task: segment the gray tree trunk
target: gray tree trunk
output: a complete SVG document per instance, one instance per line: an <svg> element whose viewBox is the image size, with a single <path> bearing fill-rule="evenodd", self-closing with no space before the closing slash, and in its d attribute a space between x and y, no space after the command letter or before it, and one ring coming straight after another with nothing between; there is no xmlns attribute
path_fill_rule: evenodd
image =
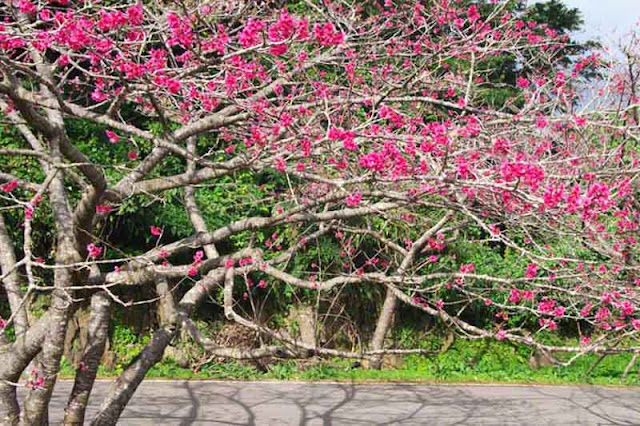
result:
<svg viewBox="0 0 640 426"><path fill-rule="evenodd" d="M159 309L165 312L164 318L170 321L155 332L152 339L118 378L105 398L98 413L90 424L96 426L115 425L127 404L151 367L162 360L166 348L177 333L175 308L173 298L167 282L163 280L156 284L156 290L160 298L159 303Z"/></svg>
<svg viewBox="0 0 640 426"><path fill-rule="evenodd" d="M379 316L371 343L371 349L375 351L384 349L384 340L393 320L397 300L393 292L388 289L386 293L385 299ZM382 364L382 356L377 356L371 363L372 368L380 369Z"/></svg>
<svg viewBox="0 0 640 426"><path fill-rule="evenodd" d="M88 338L88 344L84 351L79 368L77 370L73 389L70 395L65 412L64 425L83 425L87 403L96 377L100 359L103 353L108 336L108 331L110 312L111 298L103 291L93 294L91 301L91 315L89 323Z"/></svg>

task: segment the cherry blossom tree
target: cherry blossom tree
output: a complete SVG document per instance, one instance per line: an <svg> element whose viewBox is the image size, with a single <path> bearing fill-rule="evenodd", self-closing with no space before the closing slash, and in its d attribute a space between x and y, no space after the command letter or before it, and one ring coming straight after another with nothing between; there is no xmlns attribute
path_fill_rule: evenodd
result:
<svg viewBox="0 0 640 426"><path fill-rule="evenodd" d="M166 347L183 330L213 355L233 358L330 356L379 359L383 354L410 352L384 346L397 304L413 306L471 338L498 338L529 345L547 353L568 352L577 357L586 353L637 352L638 313L638 179L639 169L637 96L622 106L603 101L617 96L612 78L590 102L579 102L586 71L615 69L595 54L577 58L571 66L557 65L568 37L510 13L509 2L493 1L483 4L445 0L417 2L298 2L288 10L264 3L235 1L109 4L63 0L39 1L3 2L0 29L0 100L3 122L17 133L17 147L0 148L2 158L31 160L35 166L25 174L11 168L1 170L0 275L12 312L2 325L15 331L15 338L3 333L0 367L0 395L7 423L46 424L50 400L59 370L68 322L80 302L91 300L89 336L65 412L65 424L81 424L105 344L113 304L156 303L162 322L147 345L115 381L91 424L114 424L150 368L161 360ZM286 285L328 295L346 287L376 286L387 292L369 346L356 351L305 344L241 312L239 305L255 294L247 289ZM128 200L145 195L159 201L178 191L193 228L191 237L174 239L165 235L162 222L149 229L154 246L137 255L104 232L108 218ZM222 182L235 182L242 173L285 182L261 201L265 211L209 228L196 194ZM221 290L225 317L267 337L259 348L219 347L195 327L192 316L198 304ZM516 259L517 271L461 259L446 248L459 243L491 246ZM343 247L339 258L303 273L290 267L295 258L326 238ZM494 72L504 58L516 61L520 75L504 101L491 98L493 91L506 88ZM50 222L54 233L51 258L34 257L34 231ZM577 329L581 345L551 346L543 338L560 325ZM93 145L69 137L75 122L91 123L99 132ZM48 310L38 319L28 312L29 301L41 293L51 296ZM122 293L133 287L154 289L153 300L124 300ZM466 313L480 308L491 312L493 320L481 325ZM31 374L21 408L16 391L23 373ZM95 150L113 150L108 163L96 161ZM175 164L180 171L167 175L165 164ZM19 211L20 224L4 220Z"/></svg>

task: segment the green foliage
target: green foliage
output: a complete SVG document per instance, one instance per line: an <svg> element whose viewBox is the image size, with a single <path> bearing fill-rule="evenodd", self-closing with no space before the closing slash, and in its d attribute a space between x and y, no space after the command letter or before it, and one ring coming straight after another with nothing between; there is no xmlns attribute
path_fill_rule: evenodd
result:
<svg viewBox="0 0 640 426"><path fill-rule="evenodd" d="M142 336L135 334L131 328L118 324L115 325L111 338L113 351L117 362L113 372L117 374L121 373L126 366L139 354L147 343L151 340L151 336L147 335L142 335Z"/></svg>
<svg viewBox="0 0 640 426"><path fill-rule="evenodd" d="M562 1L556 0L548 0L550 1L535 3L530 6L526 13L526 18L541 24L545 24L550 28L561 34L566 34L570 32L579 30L585 24L579 9L567 7Z"/></svg>
<svg viewBox="0 0 640 426"><path fill-rule="evenodd" d="M132 345L138 343L139 338L130 328L120 325L116 325L113 332L112 340L115 345L119 346L123 346Z"/></svg>
<svg viewBox="0 0 640 426"><path fill-rule="evenodd" d="M205 364L197 371L181 368L172 360L166 358L151 369L147 376L151 378L178 379L262 380L266 379L318 381L323 380L356 382L377 381L395 382L482 383L588 384L613 385L640 385L639 364L632 369L626 379L621 379L632 354L608 355L589 373L599 355L585 355L566 367L543 367L539 369L532 369L529 364L532 348L493 340L457 340L446 352L433 355L405 355L401 368L373 370L358 367L354 360L342 359L320 360L314 362L289 360L275 360L269 364L269 370L263 373L249 363L237 361L211 362ZM113 377L122 372L122 364L115 369L106 371L102 365L99 370L99 377ZM63 378L72 376L76 373L68 360L63 360L61 374ZM442 340L431 335L426 346L434 350L442 347ZM138 342L127 331L119 331L120 339ZM575 341L556 339L556 343L573 344ZM568 355L559 355L560 360L568 359Z"/></svg>

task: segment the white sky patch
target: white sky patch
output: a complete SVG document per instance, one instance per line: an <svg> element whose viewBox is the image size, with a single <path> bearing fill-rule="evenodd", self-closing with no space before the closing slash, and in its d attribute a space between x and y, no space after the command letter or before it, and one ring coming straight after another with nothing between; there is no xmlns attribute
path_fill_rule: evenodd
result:
<svg viewBox="0 0 640 426"><path fill-rule="evenodd" d="M614 44L630 31L634 29L640 31L640 0L564 0L565 4L570 7L577 8L581 11L585 22L583 30L573 35L579 40L598 38L606 45L610 45ZM532 4L537 1L532 0L528 1Z"/></svg>

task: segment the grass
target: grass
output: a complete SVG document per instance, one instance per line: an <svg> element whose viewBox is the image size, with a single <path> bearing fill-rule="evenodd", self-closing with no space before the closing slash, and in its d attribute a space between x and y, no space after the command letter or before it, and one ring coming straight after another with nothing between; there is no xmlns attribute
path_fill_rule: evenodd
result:
<svg viewBox="0 0 640 426"><path fill-rule="evenodd" d="M401 368L376 370L353 367L353 360L338 359L310 361L283 360L271 362L268 372L261 372L249 364L232 361L222 363L212 362L205 365L198 373L179 367L173 360L166 359L152 368L146 378L179 379L260 380L337 381L356 382L462 383L583 384L614 385L640 385L638 370L640 363L631 370L627 378L622 379L623 373L632 355L624 354L607 356L588 374L589 370L600 356L587 354L568 367L544 367L533 370L528 363L531 349L497 341L457 341L447 352L433 356L411 355L404 357ZM125 366L119 365L114 370L99 369L99 377L107 378L119 375ZM68 378L73 377L74 372L69 362L64 362L60 376Z"/></svg>

